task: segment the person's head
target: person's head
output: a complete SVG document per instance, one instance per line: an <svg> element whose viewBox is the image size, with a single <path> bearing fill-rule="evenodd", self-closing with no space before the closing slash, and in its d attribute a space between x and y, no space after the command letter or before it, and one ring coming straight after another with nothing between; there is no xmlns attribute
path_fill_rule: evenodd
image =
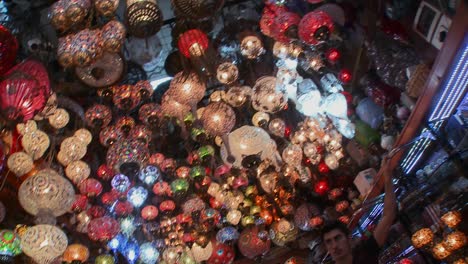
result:
<svg viewBox="0 0 468 264"><path fill-rule="evenodd" d="M337 221L326 224L323 228L321 235L322 240L327 250L332 258L336 262L346 258L352 254L351 241L348 228L342 222Z"/></svg>

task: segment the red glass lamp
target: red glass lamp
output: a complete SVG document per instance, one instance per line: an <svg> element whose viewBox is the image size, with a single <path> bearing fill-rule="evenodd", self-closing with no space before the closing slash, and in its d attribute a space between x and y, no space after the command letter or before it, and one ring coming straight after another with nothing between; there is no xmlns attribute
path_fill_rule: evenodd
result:
<svg viewBox="0 0 468 264"><path fill-rule="evenodd" d="M185 57L189 58L193 56L198 57L202 56L208 47L209 41L207 35L202 31L198 29L193 29L187 31L180 36L178 42L178 47L180 51Z"/></svg>

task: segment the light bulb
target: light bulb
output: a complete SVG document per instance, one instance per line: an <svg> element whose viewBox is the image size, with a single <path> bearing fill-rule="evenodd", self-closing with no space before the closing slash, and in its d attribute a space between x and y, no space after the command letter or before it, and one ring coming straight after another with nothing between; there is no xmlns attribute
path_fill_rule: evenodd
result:
<svg viewBox="0 0 468 264"><path fill-rule="evenodd" d="M135 187L130 189L127 195L127 198L130 203L135 207L139 207L143 205L148 195L148 190L147 192L146 188L139 186L141 187Z"/></svg>

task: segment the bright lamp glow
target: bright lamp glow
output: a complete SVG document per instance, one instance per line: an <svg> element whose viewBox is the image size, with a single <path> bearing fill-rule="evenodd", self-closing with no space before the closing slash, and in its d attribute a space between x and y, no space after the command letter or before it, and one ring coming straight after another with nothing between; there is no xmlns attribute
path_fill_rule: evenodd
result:
<svg viewBox="0 0 468 264"><path fill-rule="evenodd" d="M336 117L344 119L347 119L347 103L346 99L344 95L340 93L334 93L325 98L325 99L322 103L322 107L327 114Z"/></svg>
<svg viewBox="0 0 468 264"><path fill-rule="evenodd" d="M315 116L321 112L320 104L322 100L321 94L317 87L313 81L309 79L305 79L299 84L297 100L300 107L298 110L302 113L307 116Z"/></svg>
<svg viewBox="0 0 468 264"><path fill-rule="evenodd" d="M147 192L146 188L139 186L141 187L135 187L130 189L127 195L127 198L130 203L135 207L139 207L143 205L148 195L148 190Z"/></svg>
<svg viewBox="0 0 468 264"><path fill-rule="evenodd" d="M143 263L148 264L155 264L159 257L159 252L154 245L148 242L149 243L145 243L140 246L140 259Z"/></svg>
<svg viewBox="0 0 468 264"><path fill-rule="evenodd" d="M139 174L139 179L143 182L148 185L152 185L153 184L158 180L160 176L160 172L158 167L150 165L148 165L148 166L141 170Z"/></svg>

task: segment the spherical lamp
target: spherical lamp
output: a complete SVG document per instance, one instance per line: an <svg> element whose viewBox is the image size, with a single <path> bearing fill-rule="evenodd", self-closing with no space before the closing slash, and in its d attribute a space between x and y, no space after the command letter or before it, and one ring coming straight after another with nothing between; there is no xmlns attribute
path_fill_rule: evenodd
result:
<svg viewBox="0 0 468 264"><path fill-rule="evenodd" d="M87 247L81 244L73 244L68 246L63 254L63 256L62 260L68 262L78 261L81 262L86 262L88 259L90 255L89 251Z"/></svg>
<svg viewBox="0 0 468 264"><path fill-rule="evenodd" d="M198 29L192 29L185 32L179 37L178 44L179 51L187 58L194 57L199 57L205 54L205 52L208 48L209 42L207 35L202 31Z"/></svg>
<svg viewBox="0 0 468 264"><path fill-rule="evenodd" d="M452 254L452 251L449 250L444 244L445 243L437 243L432 249L433 256L437 259L440 260L446 259L448 257Z"/></svg>
<svg viewBox="0 0 468 264"><path fill-rule="evenodd" d="M123 173L130 176L135 175L139 172L138 171L146 165L149 159L149 151L146 145L139 141L135 140L124 140L112 145L109 149L107 153L107 164L117 172Z"/></svg>
<svg viewBox="0 0 468 264"><path fill-rule="evenodd" d="M441 217L442 222L451 228L455 228L461 221L462 220L461 213L457 211L449 211Z"/></svg>
<svg viewBox="0 0 468 264"><path fill-rule="evenodd" d="M183 72L179 72L179 73L175 75L170 84L169 90L165 93L170 95L173 99L181 104L187 105L193 107L205 96L206 86L195 73L191 73L186 76Z"/></svg>
<svg viewBox="0 0 468 264"><path fill-rule="evenodd" d="M67 247L68 242L66 234L60 229L54 226L50 225L36 225L27 229L25 233L21 237L21 247L23 251L26 255L30 257L36 262L40 264L49 264L56 258L63 254Z"/></svg>
<svg viewBox="0 0 468 264"><path fill-rule="evenodd" d="M321 41L326 41L334 30L334 26L333 21L330 16L326 13L322 11L312 11L304 16L301 20L299 24L298 34L301 39L305 42L312 45L316 45Z"/></svg>
<svg viewBox="0 0 468 264"><path fill-rule="evenodd" d="M18 255L22 252L20 245L20 239L16 233L10 230L1 230L0 233L0 261L5 260L10 260L14 257Z"/></svg>
<svg viewBox="0 0 468 264"><path fill-rule="evenodd" d="M224 103L218 102L220 103L212 103L208 105L205 109L201 118L203 126L209 135L216 136L221 136L226 134L230 132L234 126L236 121L235 113L230 106Z"/></svg>
<svg viewBox="0 0 468 264"><path fill-rule="evenodd" d="M147 38L155 34L160 30L163 23L163 15L160 9L155 0L127 0L126 22L129 34L139 38Z"/></svg>
<svg viewBox="0 0 468 264"><path fill-rule="evenodd" d="M417 232L413 234L411 239L412 241L413 246L416 248L421 248L428 245L433 241L434 235L431 229L427 228L424 228L417 231Z"/></svg>
<svg viewBox="0 0 468 264"><path fill-rule="evenodd" d="M18 197L21 205L29 214L36 215L42 211L47 211L47 213L57 217L67 212L71 207L75 199L75 193L73 187L70 182L61 176L55 171L51 169L45 169L39 171L34 175L26 179L21 185L18 191Z"/></svg>
<svg viewBox="0 0 468 264"><path fill-rule="evenodd" d="M181 17L187 17L193 19L201 19L209 17L221 9L224 3L224 0L172 0L172 3L175 9L177 15Z"/></svg>
<svg viewBox="0 0 468 264"><path fill-rule="evenodd" d="M459 231L455 231L447 235L443 242L445 248L446 248L450 251L455 251L461 248L466 245L467 241L467 237L466 236L463 232Z"/></svg>

